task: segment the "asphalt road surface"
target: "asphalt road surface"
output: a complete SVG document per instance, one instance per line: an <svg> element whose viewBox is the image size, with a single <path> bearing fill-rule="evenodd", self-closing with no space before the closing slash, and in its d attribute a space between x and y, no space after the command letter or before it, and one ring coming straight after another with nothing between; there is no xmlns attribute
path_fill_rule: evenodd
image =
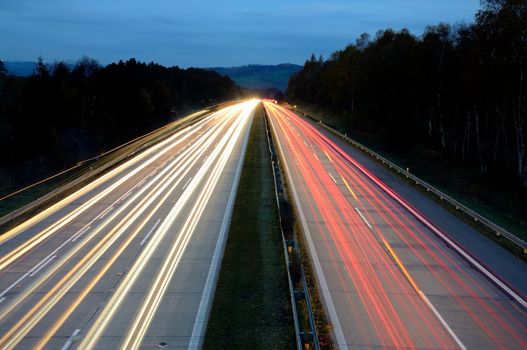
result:
<svg viewBox="0 0 527 350"><path fill-rule="evenodd" d="M39 349L98 348L102 349L175 348L195 349L200 346L225 240L254 109L259 101L251 100L224 108L203 118L143 152L46 210L0 236L0 349Z"/></svg>
<svg viewBox="0 0 527 350"><path fill-rule="evenodd" d="M527 311L525 298L503 282L504 278L490 272L466 254L466 249L449 239L449 233L441 230L429 218L409 204L312 124L295 114L271 102L264 102L270 121L305 237L327 314L333 326L334 339L340 349L404 348L409 349L527 349ZM517 279L526 279L527 271L522 262L517 262L514 272ZM433 211L444 212L440 206L435 205ZM504 253L496 249L496 255Z"/></svg>

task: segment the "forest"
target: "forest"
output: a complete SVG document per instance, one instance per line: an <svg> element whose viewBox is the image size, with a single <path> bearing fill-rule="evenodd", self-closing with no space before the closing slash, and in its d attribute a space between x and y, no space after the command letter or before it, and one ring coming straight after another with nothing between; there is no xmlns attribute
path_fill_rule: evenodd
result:
<svg viewBox="0 0 527 350"><path fill-rule="evenodd" d="M386 148L404 151L423 145L434 150L444 158L477 172L483 177L515 184L519 188L527 189L527 0L483 0L473 23L453 25L441 24L427 27L422 36L417 36L404 29L399 31L388 29L377 32L373 38L364 33L355 43L333 53L327 60L313 56L306 61L302 70L290 78L286 97L295 103L317 107L338 115L345 131L355 131L372 136Z"/></svg>
<svg viewBox="0 0 527 350"><path fill-rule="evenodd" d="M103 66L93 59L84 57L74 64L59 62L46 65L40 57L33 74L28 77L9 76L3 64L0 60L0 149L1 181L5 183L5 176L9 175L12 187L40 178L68 167L80 160L93 156L177 118L197 107L212 105L224 100L231 99L240 92L232 80L213 71L191 68L166 67L153 63L146 64L132 59Z"/></svg>

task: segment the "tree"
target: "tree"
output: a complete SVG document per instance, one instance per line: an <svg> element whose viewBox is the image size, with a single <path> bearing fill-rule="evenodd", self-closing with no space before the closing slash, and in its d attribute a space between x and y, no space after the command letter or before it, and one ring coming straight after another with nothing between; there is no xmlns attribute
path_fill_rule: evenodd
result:
<svg viewBox="0 0 527 350"><path fill-rule="evenodd" d="M1 59L0 62L0 78L7 76L7 69L6 69L3 61Z"/></svg>
<svg viewBox="0 0 527 350"><path fill-rule="evenodd" d="M35 67L35 75L42 77L49 77L50 74L47 65L45 64L42 56L39 56Z"/></svg>
<svg viewBox="0 0 527 350"><path fill-rule="evenodd" d="M76 62L74 70L76 73L81 75L85 77L86 78L90 77L100 69L101 67L97 60L91 58L87 56L83 56Z"/></svg>
<svg viewBox="0 0 527 350"><path fill-rule="evenodd" d="M73 67L63 62L56 62L51 65L45 63L42 57L38 58L33 74L27 77L0 76L0 134L5 135L0 141L0 147L11 151L0 153L0 164L17 164L22 169L26 163L28 171L16 176L23 183L32 176L41 178L83 159L113 147L171 120L179 111L205 104L210 105L212 100L232 99L237 91L233 81L212 71L197 69L180 69L176 67L167 68L154 63L148 64L132 59L102 67L97 61L84 56Z"/></svg>
<svg viewBox="0 0 527 350"><path fill-rule="evenodd" d="M523 0L484 0L474 24L453 26L442 24L427 27L421 37L415 37L407 30L395 31L390 29L378 31L372 40L364 33L354 44L335 52L324 63L313 55L305 63L303 69L290 78L287 90L288 98L294 102L319 106L343 117L338 120L340 126L372 134L383 143L395 149L409 149L421 143L428 145L445 156L468 167L473 167L486 176L507 176L527 187L527 28L527 2Z"/></svg>

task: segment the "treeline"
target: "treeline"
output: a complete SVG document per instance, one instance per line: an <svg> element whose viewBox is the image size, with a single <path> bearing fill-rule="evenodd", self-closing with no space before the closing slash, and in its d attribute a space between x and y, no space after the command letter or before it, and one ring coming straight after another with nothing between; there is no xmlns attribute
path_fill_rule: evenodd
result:
<svg viewBox="0 0 527 350"><path fill-rule="evenodd" d="M48 167L60 169L78 160L126 141L178 116L178 112L193 106L214 104L218 101L232 98L238 91L231 79L211 71L191 68L166 67L153 63L147 64L131 59L125 62L121 61L102 67L95 60L85 57L72 66L63 62L47 65L40 58L32 75L28 77L9 76L0 60L0 164L3 168L34 159L46 159Z"/></svg>
<svg viewBox="0 0 527 350"><path fill-rule="evenodd" d="M373 39L364 33L354 44L336 52L328 60L316 59L313 55L305 64L302 70L290 78L287 93L290 100L318 106L345 115L343 122L346 128L374 134L388 146L401 149L419 144L426 144L437 148L450 159L477 168L482 175L502 176L503 181L517 181L527 187L527 0L484 0L473 24L452 26L444 24L428 27L422 36L416 37L407 30L396 32L392 30L379 31Z"/></svg>

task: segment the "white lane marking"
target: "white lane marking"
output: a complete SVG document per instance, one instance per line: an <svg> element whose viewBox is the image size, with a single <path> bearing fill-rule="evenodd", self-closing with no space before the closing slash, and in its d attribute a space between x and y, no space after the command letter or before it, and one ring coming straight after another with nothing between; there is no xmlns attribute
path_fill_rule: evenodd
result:
<svg viewBox="0 0 527 350"><path fill-rule="evenodd" d="M74 242L83 234L91 228L91 226L87 225L89 226L86 226L80 230L75 234L72 236L71 237L71 241Z"/></svg>
<svg viewBox="0 0 527 350"><path fill-rule="evenodd" d="M184 191L186 188L189 184L192 179L192 177L190 177L187 182L186 182L182 188Z"/></svg>
<svg viewBox="0 0 527 350"><path fill-rule="evenodd" d="M31 275L34 271L34 270L38 268L49 259L52 255L51 254L49 255L43 259L32 268L23 275L8 287L0 294L0 297L4 297L9 291L19 284L22 280ZM66 244L69 240L65 242L60 246L60 247L55 250L52 254Z"/></svg>
<svg viewBox="0 0 527 350"><path fill-rule="evenodd" d="M159 218L147 234L140 243L140 245L143 245L149 237L151 234L153 232L160 222L160 220Z"/></svg>
<svg viewBox="0 0 527 350"><path fill-rule="evenodd" d="M31 269L26 273L31 276L32 276L35 271L35 270L40 269L40 266L45 263L50 259L51 259L53 255L50 254L43 259Z"/></svg>
<svg viewBox="0 0 527 350"><path fill-rule="evenodd" d="M336 185L337 183L337 182L335 178L328 172L328 174L331 178Z"/></svg>
<svg viewBox="0 0 527 350"><path fill-rule="evenodd" d="M320 284L320 288L322 292L324 301L328 310L329 318L333 326L333 330L335 334L337 344L340 350L347 350L348 346L344 336L343 332L330 291L321 266L320 260L316 251L314 243L304 213L300 204L301 203L287 162L284 161L283 163L286 171L286 175L292 191L295 205L298 211L303 230L308 244L309 249L315 269L316 276ZM282 159L285 159L280 141L277 142L277 149L280 154ZM277 135L277 129L275 126L272 118L270 118L271 126L275 132L274 135ZM277 136L276 140L280 140Z"/></svg>
<svg viewBox="0 0 527 350"><path fill-rule="evenodd" d="M56 255L53 255L48 259L37 269L29 275L29 277L33 277L34 276L47 265L54 259L56 258Z"/></svg>
<svg viewBox="0 0 527 350"><path fill-rule="evenodd" d="M81 329L76 329L71 335L68 339L66 343L62 346L61 350L68 350L73 343L75 337L79 334L80 330Z"/></svg>
<svg viewBox="0 0 527 350"><path fill-rule="evenodd" d="M308 146L306 142L304 141L303 141L307 148L307 146Z"/></svg>
<svg viewBox="0 0 527 350"><path fill-rule="evenodd" d="M50 258L50 254L42 260L36 265L31 269L23 275L8 287L0 294L0 297L2 297L6 294L17 285L24 279L32 274L34 270ZM69 240L65 242L58 248L60 248L66 244ZM2 300L4 299L6 298L2 298ZM57 251L58 249L54 250Z"/></svg>
<svg viewBox="0 0 527 350"><path fill-rule="evenodd" d="M467 349L451 328L447 323L442 316L433 305L427 297L423 292L419 290L418 293L430 308L443 325L455 341L462 350L466 350Z"/></svg>
<svg viewBox="0 0 527 350"><path fill-rule="evenodd" d="M253 120L252 118L247 128L247 130L242 150L229 196L225 213L209 271L198 310L192 333L190 342L188 348L190 350L196 350L201 347L203 338L203 329L207 322L207 316L210 305L211 296L213 292L218 273L218 269L224 249L226 239L227 231L229 227L235 198L237 191L241 174L242 167L245 157L246 149Z"/></svg>
<svg viewBox="0 0 527 350"><path fill-rule="evenodd" d="M315 153L313 151L313 155L318 161L319 159Z"/></svg>
<svg viewBox="0 0 527 350"><path fill-rule="evenodd" d="M121 197L119 201L124 201L131 193L130 191L128 192L123 196ZM153 173L149 175L149 177L153 175Z"/></svg>
<svg viewBox="0 0 527 350"><path fill-rule="evenodd" d="M112 209L113 211L113 206L111 206L109 207L102 212L102 213L97 216L97 219L103 219Z"/></svg>
<svg viewBox="0 0 527 350"><path fill-rule="evenodd" d="M137 188L141 186L145 183L145 179L144 179L138 183L135 187ZM161 167L162 166L158 167L161 168Z"/></svg>
<svg viewBox="0 0 527 350"><path fill-rule="evenodd" d="M354 207L355 211L359 214L362 219L369 228L372 229L372 226L371 225L360 211L357 207Z"/></svg>

